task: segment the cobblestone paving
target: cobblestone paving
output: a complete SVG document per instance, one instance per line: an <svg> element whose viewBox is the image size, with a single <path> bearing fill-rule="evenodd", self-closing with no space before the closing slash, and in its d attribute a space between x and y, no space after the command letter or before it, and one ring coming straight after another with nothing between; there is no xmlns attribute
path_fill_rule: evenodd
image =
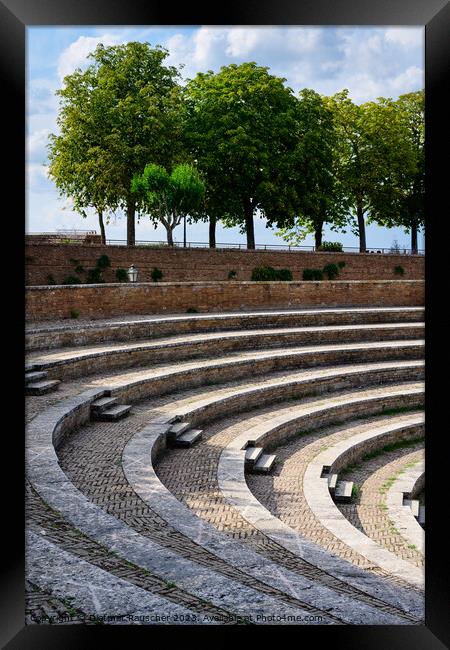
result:
<svg viewBox="0 0 450 650"><path fill-rule="evenodd" d="M226 564L169 527L166 522L148 508L129 487L121 469L121 456L124 446L132 436L158 413L195 400L209 390L205 387L199 387L178 395L181 399L175 402L172 397L166 396L134 405L132 416L118 423L91 423L74 433L59 453L62 468L77 487L96 503L143 534L189 558L204 564L234 579L289 603L298 605L298 601L258 582ZM196 513L200 515L199 506L203 513L217 522L220 529L235 537L250 541L255 549L272 560L279 562L290 569L342 592L347 593L387 611L398 614L398 610L381 603L304 562L268 539L244 520L236 521L230 526L226 515L217 510L223 503L220 492L213 494L204 482L205 476L215 476L217 459L222 449L223 440L213 440L214 431L214 426L208 430L209 452L216 451L208 458L197 456L197 452L207 445L198 446L191 449L171 451L172 473L175 469L178 483L184 473L181 490L177 495L180 500L190 493L191 503L197 489L186 488L186 483L193 479L203 483L201 505L197 504ZM91 382L70 382L70 392L82 392ZM52 403L55 393L47 396L28 399L41 403L44 398L48 404ZM274 379L274 373L269 377L258 378L255 383L263 384ZM226 383L227 388L245 383L241 380ZM242 415L236 415L234 421L237 428L243 419ZM191 455L196 469L187 461ZM63 542L64 534L55 541ZM219 432L223 423L215 426ZM265 411L270 412L275 407L268 407ZM405 619L416 620L404 614ZM281 377L288 373L275 373ZM204 499L206 489L208 504ZM87 550L89 562L92 555ZM87 553L80 548L80 555ZM306 605L312 611L321 612ZM70 545L67 550L74 552ZM375 569L374 573L384 574ZM128 577L119 572L120 577Z"/></svg>
<svg viewBox="0 0 450 650"><path fill-rule="evenodd" d="M409 542L403 538L389 519L389 514L385 502L386 492L390 484L390 479L397 477L406 466L421 459L423 454L423 443L419 443L413 447L402 448L384 453L360 464L344 475L360 487L360 492L354 503L348 504L337 504L340 510L352 524L382 546L418 567L424 567L424 555L413 548Z"/></svg>
<svg viewBox="0 0 450 650"><path fill-rule="evenodd" d="M219 457L224 447L245 429L271 419L274 411L295 416L298 406L281 406L252 411L251 417L234 416L208 426L204 433L204 442L190 449L174 449L162 457L157 468L158 476L170 491L193 510L197 516L204 518L218 529L234 537L248 541L260 552L270 548L276 559L293 569L300 568L292 555L269 540L242 517L223 497L218 486L216 472ZM283 460L283 446L276 449L281 461L271 475L248 474L247 480L256 497L277 516L309 538L328 550L378 575L387 575L383 571L345 545L320 524L308 507L304 499L301 483L301 475L306 468L297 467L290 479L298 486L296 494L298 500L295 504L287 503L284 510L276 505L281 493L291 493L291 485L278 489L277 481ZM308 461L323 448L324 429L304 436L292 443L302 448L310 442L316 440L315 449ZM342 423L334 428L336 432L333 442L351 436L354 432L344 435ZM365 421L362 428L370 428L370 421ZM315 399L302 400L302 404ZM390 576L394 582L403 583Z"/></svg>
<svg viewBox="0 0 450 650"><path fill-rule="evenodd" d="M155 416L157 411L153 409L149 412L147 408L138 413L136 408L133 416L115 423L105 422L92 422L75 432L58 452L61 467L74 484L79 489L92 501L143 535L189 559L206 566L241 583L279 599L287 604L301 606L314 614L323 615L322 611L285 594L258 581L213 555L191 540L168 525L166 521L150 509L130 487L123 473L121 462L121 456L128 439L147 423L150 415Z"/></svg>
<svg viewBox="0 0 450 650"><path fill-rule="evenodd" d="M186 592L175 585L168 583L147 571L130 563L111 552L72 526L57 513L46 505L27 481L26 486L26 518L27 526L67 551L145 590L161 596L175 603L182 605L199 613L227 617L227 612L204 601ZM64 612L64 603L57 606L56 599L47 596L45 591L31 587L26 594L27 609L30 617L33 613L39 617L46 612L53 617L59 615L59 611Z"/></svg>
<svg viewBox="0 0 450 650"><path fill-rule="evenodd" d="M96 624L98 621L91 620L80 610L72 607L69 601L64 602L48 592L41 589L36 585L27 580L25 587L25 625L48 624L56 623L59 625L65 625Z"/></svg>
<svg viewBox="0 0 450 650"><path fill-rule="evenodd" d="M204 564L242 583L279 598L290 604L299 604L295 599L288 597L242 573L209 553L173 529L155 513L148 508L131 489L126 480L121 467L121 454L129 439L146 424L149 419L182 403L193 401L207 389L200 387L182 394L183 398L174 402L173 397L163 397L134 405L132 415L121 422L113 423L92 422L73 434L70 439L58 453L62 468L73 482L90 499L143 534L168 547L184 556ZM270 540L239 516L223 499L218 489L216 476L217 460L223 447L217 440L208 445L202 444L189 449L173 449L167 456L170 461L169 475L176 478L173 483L182 487L174 494L182 501L192 493L188 484L192 479L203 485L212 479L215 485L214 492L208 486L201 496L201 504L197 504L196 514L219 523L219 529L239 539L252 540L254 549L288 568L323 584L377 606L383 610L402 615L409 620L415 619L388 606L310 565ZM242 414L234 418L237 427L243 422ZM208 429L206 443L213 434L213 429ZM228 525L229 517L233 517L233 526ZM223 515L222 506L227 508L227 513ZM226 386L241 383L233 381ZM384 575L382 571L375 570L379 575ZM264 409L270 413L272 407ZM188 456L193 462L187 462Z"/></svg>
<svg viewBox="0 0 450 650"><path fill-rule="evenodd" d="M249 487L258 499L270 512L292 528L298 531L327 550L336 554L364 568L371 570L371 563L365 558L354 551L325 528L310 509L303 493L303 477L308 465L318 453L327 447L360 433L370 430L375 423L389 422L391 416L381 416L362 421L355 421L350 425L358 428L345 429L342 424L307 433L275 449L278 461L271 475L248 474L247 481ZM349 480L354 480L350 475Z"/></svg>

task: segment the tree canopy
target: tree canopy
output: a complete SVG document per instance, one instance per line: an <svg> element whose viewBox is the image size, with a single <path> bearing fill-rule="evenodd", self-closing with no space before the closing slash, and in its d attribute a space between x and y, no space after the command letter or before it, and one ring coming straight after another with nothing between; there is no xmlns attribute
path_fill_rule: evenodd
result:
<svg viewBox="0 0 450 650"><path fill-rule="evenodd" d="M182 164L175 166L170 175L162 166L152 163L147 165L141 175L135 175L132 181L132 192L141 206L141 210L149 215L154 224L162 223L167 231L168 244L173 247L173 230L180 224L182 219L192 212L198 210L204 196L204 185L197 170L189 164Z"/></svg>
<svg viewBox="0 0 450 650"><path fill-rule="evenodd" d="M131 191L131 181L134 175L141 172L148 160L168 167L181 158L182 141L180 131L181 94L177 81L179 74L175 67L162 65L169 52L160 46L153 48L148 43L130 42L124 45L105 47L101 44L89 55L93 62L84 72L78 71L64 78L64 87L58 91L61 101L58 122L61 133L50 140L50 154L55 174L62 179L63 156L78 177L76 182L77 196L86 179L91 177L78 173L79 165L89 161L95 168L95 189L101 188L106 201L127 210L127 243L135 244L135 198ZM92 186L90 182L86 187L90 196Z"/></svg>
<svg viewBox="0 0 450 650"><path fill-rule="evenodd" d="M187 84L185 92L187 119L186 136L191 150L204 174L207 185L207 200L212 209L220 205L224 223L229 226L237 225L246 232L248 248L255 248L253 216L257 208L267 218L268 224L281 223L287 218L293 216L296 196L288 177L288 153L295 147L295 98L291 89L284 85L285 79L270 75L267 68L251 63L233 64L221 68L219 72L200 73Z"/></svg>

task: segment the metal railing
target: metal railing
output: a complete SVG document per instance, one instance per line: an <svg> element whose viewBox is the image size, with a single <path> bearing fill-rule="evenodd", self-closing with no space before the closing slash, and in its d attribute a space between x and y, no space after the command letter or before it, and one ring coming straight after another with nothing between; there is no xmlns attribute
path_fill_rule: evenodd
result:
<svg viewBox="0 0 450 650"><path fill-rule="evenodd" d="M29 237L36 241L47 238L53 243L66 243L81 244L85 243L85 237L95 235L100 236L94 231L68 231L58 230L58 233L27 233L26 237ZM284 244L255 244L255 250L295 252L304 251L315 252L317 248L313 245L307 246L299 246ZM381 247L375 248L366 247L366 253L381 254L412 255L410 254L425 255L425 249L418 249L416 253L413 253L412 249L406 248ZM153 247L157 248L168 247L167 241L158 240L136 240L135 246ZM215 248L218 249L223 249L248 250L246 243L217 242ZM186 243L186 248L210 248L209 242L202 242L190 241ZM126 246L128 241L120 239L107 239L106 244L112 246ZM341 253L360 253L359 247L343 246ZM172 247L179 248L184 248L184 243L175 241ZM340 251L330 251L331 253Z"/></svg>
<svg viewBox="0 0 450 650"><path fill-rule="evenodd" d="M277 250L290 252L303 251L315 252L317 248L313 245L307 246L299 246L284 244L255 244L255 250ZM425 249L419 249L415 254L410 248L401 248L395 249L391 248L371 248L367 247L365 252L377 254L414 254L425 255ZM146 240L136 240L135 245L159 248L162 247L169 247L166 241ZM217 242L215 248L218 249L227 249L248 250L246 243L231 243ZM186 248L210 248L209 242L186 242ZM106 245L127 245L126 240L106 239ZM350 253L360 253L359 247L353 247L343 246L341 252ZM174 242L173 247L180 248L184 248L183 242ZM319 251L323 253L328 251ZM340 252L338 251L329 251L332 252Z"/></svg>

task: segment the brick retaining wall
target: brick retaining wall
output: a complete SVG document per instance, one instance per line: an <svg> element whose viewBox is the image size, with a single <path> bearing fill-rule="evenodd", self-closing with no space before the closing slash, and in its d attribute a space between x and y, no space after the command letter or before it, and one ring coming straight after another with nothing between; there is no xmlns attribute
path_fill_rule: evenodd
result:
<svg viewBox="0 0 450 650"><path fill-rule="evenodd" d="M423 280L381 280L377 281L269 282L199 282L118 284L47 286L26 287L26 302L27 320L39 320L69 318L71 310L78 310L80 318L104 318L126 314L185 313L190 307L202 312L208 312L245 309L321 307L342 306L423 306L424 300L425 284Z"/></svg>
<svg viewBox="0 0 450 650"><path fill-rule="evenodd" d="M71 244L55 244L33 243L25 246L27 286L48 284L48 276L52 275L56 283L63 283L66 277L74 274L74 264L69 261L74 258L86 269L93 268L99 256L107 254L112 266L104 272L105 282L116 282L115 271L119 268L128 268L132 263L139 268L139 280L143 282L151 281L150 273L154 267L161 269L164 281L226 281L230 271L236 271L238 281L250 281L253 268L260 266L271 266L277 269L288 268L292 271L294 280L302 280L304 268L322 269L327 263L347 262L338 278L344 280L399 279L394 270L397 265L404 268L404 279L424 279L424 255L406 255L315 252L283 251L252 251L233 249L198 249L136 247ZM85 280L86 274L80 273L80 279Z"/></svg>

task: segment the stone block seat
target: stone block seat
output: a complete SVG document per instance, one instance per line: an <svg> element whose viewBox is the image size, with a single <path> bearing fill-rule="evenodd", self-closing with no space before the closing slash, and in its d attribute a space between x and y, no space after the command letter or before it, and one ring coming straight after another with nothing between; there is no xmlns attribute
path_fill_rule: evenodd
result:
<svg viewBox="0 0 450 650"><path fill-rule="evenodd" d="M27 331L27 385L45 380L58 382L63 390L51 396L29 394L30 405L42 404L31 412L26 433L27 515L27 578L34 588L62 603L69 597L74 607L93 617L123 613L123 623L137 621L143 612L166 616L165 624L422 624L424 619L423 569L362 533L340 512L339 495L352 499L352 481L346 479L345 468L360 457L387 444L414 443L423 435L424 372L423 307L335 308L120 318L102 322L30 326ZM408 498L414 499L421 482L410 473Z"/></svg>

